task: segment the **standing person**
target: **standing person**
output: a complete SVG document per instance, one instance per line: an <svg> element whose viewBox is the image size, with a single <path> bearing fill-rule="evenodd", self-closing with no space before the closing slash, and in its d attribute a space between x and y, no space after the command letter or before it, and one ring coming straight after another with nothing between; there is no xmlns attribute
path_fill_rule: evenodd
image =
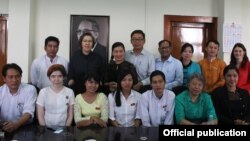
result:
<svg viewBox="0 0 250 141"><path fill-rule="evenodd" d="M54 64L48 69L47 76L51 82L51 86L41 89L38 96L36 104L37 104L37 113L38 117L39 125L44 126L71 126L73 119L74 96L74 94L72 90L68 88L63 85L63 81L66 77L66 71L63 65L58 64Z"/></svg>
<svg viewBox="0 0 250 141"><path fill-rule="evenodd" d="M66 68L66 72L68 68L68 61L64 58L60 56L57 55L57 53L59 49L59 43L60 43L58 38L53 36L50 36L45 39L45 44L44 49L46 53L46 55L44 55L35 59L32 63L31 68L31 83L40 89L50 86L51 84L47 76L47 71L50 66L54 64L61 64Z"/></svg>
<svg viewBox="0 0 250 141"><path fill-rule="evenodd" d="M237 87L238 80L239 76L239 72L236 66L230 65L229 65L225 67L223 74L226 82L224 86L219 87L213 91L211 95L217 115L219 120L219 124L224 125L250 125L250 97L248 91L244 89Z"/></svg>
<svg viewBox="0 0 250 141"><path fill-rule="evenodd" d="M209 93L213 91L216 88L224 85L225 81L223 75L223 71L226 65L224 61L218 58L217 59L217 55L219 50L219 42L215 40L209 40L206 44L205 50L206 52L206 57L200 61L199 62L202 72L202 74L205 80L205 84L204 91Z"/></svg>
<svg viewBox="0 0 250 141"><path fill-rule="evenodd" d="M100 82L98 75L91 73L85 75L85 77L83 83L85 90L80 94L76 96L75 100L74 113L74 117L76 124L77 127L80 127L93 126L97 125L101 127L105 127L107 126L108 114L108 100L106 96L102 93L97 92Z"/></svg>
<svg viewBox="0 0 250 141"><path fill-rule="evenodd" d="M108 65L107 73L106 76L105 85L108 86L109 90L109 92L113 92L116 90L117 86L117 78L120 72L124 70L130 70L133 74L133 84L135 84L138 82L136 69L135 69L134 65L125 60L125 48L123 43L119 42L115 42L112 46L112 54L110 62Z"/></svg>
<svg viewBox="0 0 250 141"><path fill-rule="evenodd" d="M236 43L233 48L233 49L231 53L231 58L230 65L236 66L239 70L239 75L238 82L237 86L240 88L248 90L249 94L250 92L250 64L249 59L247 55L247 51L245 47L242 43Z"/></svg>
<svg viewBox="0 0 250 141"><path fill-rule="evenodd" d="M1 105L0 106L0 120L3 121L3 126L2 128L4 131L11 132L26 124L31 123L34 116L35 106L35 102L37 97L37 93L35 87L31 85L23 83L21 83L22 74L22 70L18 65L14 63L10 63L5 65L2 70L2 74L5 84L0 87L0 101Z"/></svg>
<svg viewBox="0 0 250 141"><path fill-rule="evenodd" d="M75 94L76 95L83 92L83 88L82 85L84 81L83 80L85 75L90 72L95 73L102 79L103 75L102 74L104 70L104 69L102 66L102 60L100 56L93 52L91 50L94 45L95 40L91 33L84 33L80 38L79 44L81 45L81 49L80 49L74 53L73 57L71 59L69 64L69 68L68 79L69 79L68 84L73 90Z"/></svg>
<svg viewBox="0 0 250 141"><path fill-rule="evenodd" d="M107 67L108 59L108 51L107 47L99 43L98 41L100 33L99 34L100 30L99 24L94 20L90 19L82 19L78 26L77 33L77 37L78 41L80 41L80 37L85 33L91 33L95 40L93 41L95 41L91 50L97 54L101 56L104 66L102 67L106 68Z"/></svg>
<svg viewBox="0 0 250 141"><path fill-rule="evenodd" d="M113 93L110 93L108 97L109 103L109 119L111 120L111 124L114 126L121 127L130 127L134 126L135 127L139 127L140 125L139 105L139 101L141 97L141 94L133 90L132 91L133 83L133 74L131 71L127 70L122 70L118 76L118 81L117 79L118 86L117 90Z"/></svg>
<svg viewBox="0 0 250 141"><path fill-rule="evenodd" d="M134 88L137 91L142 92L140 93L144 92L150 88L149 84L150 84L149 78L151 73L155 70L155 60L153 55L144 49L145 39L145 33L141 30L134 30L131 34L131 43L133 46L133 50L130 50L125 53L125 59L129 62L133 64L136 68L136 69L138 76L138 83L134 85L133 89Z"/></svg>
<svg viewBox="0 0 250 141"><path fill-rule="evenodd" d="M185 43L185 45L184 43L181 49L181 60L183 67L183 85L186 86L187 86L187 84L189 79L194 73L201 74L201 69L198 63L195 62L191 60L191 59L193 55L194 50L193 45L189 43Z"/></svg>
<svg viewBox="0 0 250 141"><path fill-rule="evenodd" d="M142 121L142 125L145 126L151 126L168 125L172 125L174 122L174 115L175 99L175 95L172 91L165 89L165 85L166 81L164 73L158 70L156 70L151 73L150 78L151 85L153 90L149 90L142 94L142 97L140 101L140 116Z"/></svg>
<svg viewBox="0 0 250 141"><path fill-rule="evenodd" d="M176 95L175 104L175 111L176 123L182 125L216 125L218 121L217 122L217 117L215 111L212 100L209 94L208 94L204 92L203 93L204 81L203 77L199 74L193 74L190 78L188 84L188 90L184 91L177 96Z"/></svg>
<svg viewBox="0 0 250 141"><path fill-rule="evenodd" d="M159 48L158 49L161 56L162 57L158 58L155 60L156 70L159 70L163 72L165 76L166 80L165 87L167 89L172 90L172 88L179 86L181 86L183 82L183 68L181 62L177 59L173 57L171 55L173 48L170 41L166 40L161 40L158 44Z"/></svg>

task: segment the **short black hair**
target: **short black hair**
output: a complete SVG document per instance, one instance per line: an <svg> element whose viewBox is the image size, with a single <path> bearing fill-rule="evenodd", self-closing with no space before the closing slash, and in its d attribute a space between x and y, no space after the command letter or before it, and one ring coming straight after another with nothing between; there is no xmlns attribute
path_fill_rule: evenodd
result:
<svg viewBox="0 0 250 141"><path fill-rule="evenodd" d="M140 34L144 37L142 38L145 39L145 33L141 30L134 30L131 34L131 39L133 35L136 34Z"/></svg>
<svg viewBox="0 0 250 141"><path fill-rule="evenodd" d="M223 72L223 76L225 76L228 72L230 70L235 70L239 76L239 71L237 67L234 65L228 65L224 68Z"/></svg>
<svg viewBox="0 0 250 141"><path fill-rule="evenodd" d="M4 65L2 69L2 76L5 77L6 77L7 73L7 72L9 69L13 69L17 70L20 74L22 77L22 70L20 66L19 66L15 63L10 63L5 65Z"/></svg>
<svg viewBox="0 0 250 141"><path fill-rule="evenodd" d="M194 49L192 44L188 43L184 43L182 46L181 51L182 54L186 48L190 47L192 51L193 54L194 50Z"/></svg>
<svg viewBox="0 0 250 141"><path fill-rule="evenodd" d="M163 78L164 82L166 82L165 76L163 72L159 70L156 70L152 72L150 76L150 83L152 83L152 78L159 75L160 76Z"/></svg>
<svg viewBox="0 0 250 141"><path fill-rule="evenodd" d="M158 47L160 47L160 45L164 42L168 42L170 47L172 47L172 45L171 41L167 40L161 40L160 42L159 40Z"/></svg>
<svg viewBox="0 0 250 141"><path fill-rule="evenodd" d="M59 39L57 37L53 36L48 36L45 40L45 47L46 47L49 41L55 41L59 46L60 42Z"/></svg>
<svg viewBox="0 0 250 141"><path fill-rule="evenodd" d="M206 44L206 46L207 48L210 42L211 42L217 45L218 45L218 48L220 46L219 42L216 40L215 40L211 39L213 40L208 40Z"/></svg>
<svg viewBox="0 0 250 141"><path fill-rule="evenodd" d="M90 36L92 38L93 42L92 49L94 47L95 43L95 39L93 35L91 33L87 32L85 33L84 33L80 36L79 41L80 48L82 48L82 41L85 36Z"/></svg>

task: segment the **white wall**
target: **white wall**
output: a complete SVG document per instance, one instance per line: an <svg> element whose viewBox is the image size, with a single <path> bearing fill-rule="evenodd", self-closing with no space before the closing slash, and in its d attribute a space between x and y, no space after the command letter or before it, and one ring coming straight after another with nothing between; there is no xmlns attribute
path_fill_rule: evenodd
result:
<svg viewBox="0 0 250 141"><path fill-rule="evenodd" d="M9 0L0 0L0 14L6 14L10 12L8 12L9 8L8 10L9 4Z"/></svg>
<svg viewBox="0 0 250 141"><path fill-rule="evenodd" d="M10 32L9 39L8 56L10 56L7 61L10 62L15 53L11 51L20 50L20 54L18 54L18 58L23 58L14 60L19 64L23 64L20 66L25 66L25 73L24 81L28 81L28 75L31 62L34 58L44 54L44 40L47 36L52 35L56 36L61 40L59 54L67 59L69 58L70 34L70 15L106 15L110 16L110 38L109 45L111 46L114 42L119 41L123 42L125 45L127 50L132 48L130 42L130 33L136 29L142 29L146 34L146 43L145 47L158 57L157 44L159 40L163 39L163 20L165 14L172 15L213 16L218 18L220 24L218 30L218 38L221 43L222 37L222 26L220 26L224 21L229 22L233 21L241 24L245 27L249 26L250 18L242 18L243 15L249 17L250 10L249 9L250 2L247 0L241 0L237 1L233 0L176 0L107 0L43 0L23 0L21 6L14 8L19 0L0 0L0 2L4 1L4 6L1 4L0 8L4 7L9 5L9 8L5 8L8 12L11 19L16 22L10 23L9 29L13 31ZM20 23L27 23L22 30L18 28ZM244 43L248 45L249 34L248 36L244 36ZM21 51L20 46L27 46L28 51ZM15 30L23 32L27 30L27 34L17 34ZM246 29L243 34L246 35L250 29L248 28L243 28ZM24 11L26 7L30 12ZM30 18L26 17L27 13ZM18 21L21 19L25 21ZM17 39L20 42L16 42ZM224 59L229 59L225 57Z"/></svg>

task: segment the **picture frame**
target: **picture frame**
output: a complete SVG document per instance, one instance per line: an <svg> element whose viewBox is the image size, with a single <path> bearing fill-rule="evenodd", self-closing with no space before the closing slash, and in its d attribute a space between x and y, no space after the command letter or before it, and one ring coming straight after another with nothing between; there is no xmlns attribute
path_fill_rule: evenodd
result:
<svg viewBox="0 0 250 141"><path fill-rule="evenodd" d="M109 22L110 18L109 16L89 15L70 15L70 58L73 56L74 52L80 49L80 44L78 40L79 40L80 36L81 35L85 32L89 32L92 33L92 34L96 40L95 46L93 48L93 52L95 52L101 56L103 60L104 59L105 59L105 63L106 65L108 61L109 51L109 30L110 26ZM98 49L99 47L100 45L102 48L105 47L105 51Z"/></svg>

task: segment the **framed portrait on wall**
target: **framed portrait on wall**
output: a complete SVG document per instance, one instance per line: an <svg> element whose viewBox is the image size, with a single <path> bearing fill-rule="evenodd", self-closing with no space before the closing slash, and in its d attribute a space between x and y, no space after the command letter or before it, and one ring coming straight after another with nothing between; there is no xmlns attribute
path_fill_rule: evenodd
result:
<svg viewBox="0 0 250 141"><path fill-rule="evenodd" d="M108 61L109 43L109 16L105 16L85 15L71 15L70 32L70 58L72 57L75 51L81 49L79 41L79 39L83 33L89 32L90 33L94 36L95 40L95 44L92 50L94 52L100 55L105 62L106 65Z"/></svg>

